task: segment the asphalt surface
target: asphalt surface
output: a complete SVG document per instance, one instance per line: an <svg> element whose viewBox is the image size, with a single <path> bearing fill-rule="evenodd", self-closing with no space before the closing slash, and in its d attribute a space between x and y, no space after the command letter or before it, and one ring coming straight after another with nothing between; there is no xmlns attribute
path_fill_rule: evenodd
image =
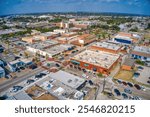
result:
<svg viewBox="0 0 150 117"><path fill-rule="evenodd" d="M31 72L28 74L24 75L20 77L18 77L14 79L7 81L1 84L0 85L0 92L6 91L7 90L11 87L20 83L23 81L24 81L37 74L43 71L44 71L44 69L40 67L36 69L33 71L32 69Z"/></svg>

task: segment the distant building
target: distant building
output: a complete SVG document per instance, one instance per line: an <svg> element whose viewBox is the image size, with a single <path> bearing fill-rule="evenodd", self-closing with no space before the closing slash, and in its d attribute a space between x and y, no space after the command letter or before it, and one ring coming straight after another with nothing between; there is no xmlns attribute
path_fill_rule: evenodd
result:
<svg viewBox="0 0 150 117"><path fill-rule="evenodd" d="M40 38L36 38L29 36L31 37L24 37L23 36L22 41L24 41L28 43L33 43L41 41L41 39Z"/></svg>
<svg viewBox="0 0 150 117"><path fill-rule="evenodd" d="M0 78L4 78L5 76L5 71L1 66L0 68Z"/></svg>
<svg viewBox="0 0 150 117"><path fill-rule="evenodd" d="M136 37L138 36L133 34L121 32L119 33L115 36L114 35L113 41L117 43L128 45L133 44L131 43L135 43L140 39Z"/></svg>
<svg viewBox="0 0 150 117"><path fill-rule="evenodd" d="M93 35L88 34L84 34L82 35L77 37L76 40L72 41L71 44L78 46L84 46L89 44L95 41L95 36Z"/></svg>
<svg viewBox="0 0 150 117"><path fill-rule="evenodd" d="M135 59L138 59L142 61L150 61L150 48L141 46L138 46L134 47L134 48L131 53L131 57Z"/></svg>

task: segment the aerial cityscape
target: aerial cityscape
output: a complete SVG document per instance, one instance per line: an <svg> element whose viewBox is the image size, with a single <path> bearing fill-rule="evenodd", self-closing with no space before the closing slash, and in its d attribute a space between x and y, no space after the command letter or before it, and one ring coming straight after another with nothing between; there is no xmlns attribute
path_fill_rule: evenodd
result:
<svg viewBox="0 0 150 117"><path fill-rule="evenodd" d="M150 4L149 0L98 0L17 0L2 0L0 3L0 100L150 100L150 11Z"/></svg>

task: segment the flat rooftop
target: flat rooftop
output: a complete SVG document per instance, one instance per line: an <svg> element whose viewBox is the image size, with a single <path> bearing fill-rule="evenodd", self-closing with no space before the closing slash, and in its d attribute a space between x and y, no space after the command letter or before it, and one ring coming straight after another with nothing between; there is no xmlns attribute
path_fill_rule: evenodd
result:
<svg viewBox="0 0 150 117"><path fill-rule="evenodd" d="M18 100L32 100L32 98L24 91L22 91L20 92L15 95L14 96L15 99Z"/></svg>
<svg viewBox="0 0 150 117"><path fill-rule="evenodd" d="M150 48L141 46L135 46L135 47L131 53L132 54L133 54L146 57L150 57Z"/></svg>
<svg viewBox="0 0 150 117"><path fill-rule="evenodd" d="M134 51L142 52L145 53L150 54L150 48L141 46L135 46Z"/></svg>
<svg viewBox="0 0 150 117"><path fill-rule="evenodd" d="M57 40L67 41L72 40L77 38L77 34L76 36L66 37L58 37Z"/></svg>
<svg viewBox="0 0 150 117"><path fill-rule="evenodd" d="M116 35L114 38L116 38L128 40L132 40L132 38L125 36Z"/></svg>
<svg viewBox="0 0 150 117"><path fill-rule="evenodd" d="M77 89L79 86L85 82L85 80L79 77L72 74L68 73L64 71L60 71L62 70L59 71L55 73L51 73L50 76L52 78L59 81L72 88L73 88Z"/></svg>
<svg viewBox="0 0 150 117"><path fill-rule="evenodd" d="M116 44L105 42L98 42L92 45L93 46L109 49L114 50L118 50L121 46Z"/></svg>
<svg viewBox="0 0 150 117"><path fill-rule="evenodd" d="M67 48L70 48L74 46L70 44L59 44L61 45L57 45L55 46L45 50L45 51L53 56L65 51L69 49Z"/></svg>
<svg viewBox="0 0 150 117"><path fill-rule="evenodd" d="M58 42L54 41L47 41L49 40L41 42L40 43L30 44L29 46L36 49L44 49L44 48L52 46L58 44Z"/></svg>
<svg viewBox="0 0 150 117"><path fill-rule="evenodd" d="M60 33L54 32L45 32L47 33L42 33L41 36L47 36L45 37L49 36L56 35Z"/></svg>
<svg viewBox="0 0 150 117"><path fill-rule="evenodd" d="M91 50L87 50L83 51L83 52L79 54L72 58L79 61L83 61L83 62L92 64L98 66L108 69L112 66L114 62L116 62L120 55L116 54L109 53L107 52L99 51L95 50L97 51Z"/></svg>

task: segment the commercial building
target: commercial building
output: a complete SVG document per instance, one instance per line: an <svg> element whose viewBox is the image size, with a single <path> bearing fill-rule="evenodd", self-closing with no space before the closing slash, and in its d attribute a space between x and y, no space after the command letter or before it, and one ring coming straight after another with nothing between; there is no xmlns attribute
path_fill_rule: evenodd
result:
<svg viewBox="0 0 150 117"><path fill-rule="evenodd" d="M41 41L41 39L40 38L36 38L31 36L29 37L24 37L23 36L22 41L24 41L28 43L33 43Z"/></svg>
<svg viewBox="0 0 150 117"><path fill-rule="evenodd" d="M4 78L5 76L5 71L0 65L0 78Z"/></svg>
<svg viewBox="0 0 150 117"><path fill-rule="evenodd" d="M79 67L83 69L87 69L91 70L95 72L97 72L108 75L111 71L112 69L117 63L120 57L118 54L115 54L102 51L94 50L88 50L84 51L72 58L71 57L71 61L70 61L72 65Z"/></svg>
<svg viewBox="0 0 150 117"><path fill-rule="evenodd" d="M119 33L115 36L114 35L113 41L117 43L128 45L133 44L131 43L136 43L139 39L137 35L128 33L121 32Z"/></svg>
<svg viewBox="0 0 150 117"><path fill-rule="evenodd" d="M95 41L95 39L96 39L94 35L87 34L83 34L83 35L77 37L76 40L71 42L71 44L79 46L84 46L89 44Z"/></svg>
<svg viewBox="0 0 150 117"><path fill-rule="evenodd" d="M47 33L43 33L39 35L36 35L35 38L39 38L43 41L47 40L48 39L53 39L61 35L59 34L61 33L55 32L45 32Z"/></svg>
<svg viewBox="0 0 150 117"><path fill-rule="evenodd" d="M64 34L62 33L67 33L69 31L66 29L55 29L54 32L57 33Z"/></svg>
<svg viewBox="0 0 150 117"><path fill-rule="evenodd" d="M54 57L54 56L69 50L72 50L74 47L74 45L70 44L59 44L61 45L57 45L55 46L45 50L45 51L47 54L48 55L50 56L48 57Z"/></svg>
<svg viewBox="0 0 150 117"><path fill-rule="evenodd" d="M63 44L69 43L68 44L72 42L74 40L76 40L77 36L76 34L75 36L71 36L67 37L62 36L55 39L60 43Z"/></svg>
<svg viewBox="0 0 150 117"><path fill-rule="evenodd" d="M93 49L107 52L114 53L116 54L120 52L122 46L121 46L117 44L110 43L106 42L98 42L94 43L91 47L91 49Z"/></svg>
<svg viewBox="0 0 150 117"><path fill-rule="evenodd" d="M7 64L11 72L17 72L15 71L21 67L27 66L32 64L32 62L33 64L32 59L17 59L19 60L14 60L10 62L7 63L9 64Z"/></svg>
<svg viewBox="0 0 150 117"><path fill-rule="evenodd" d="M80 100L83 99L84 95L83 92L79 91L77 90L79 90L83 87L85 86L86 82L85 80L64 71L59 71L55 73L51 73L49 74L44 78L42 79L38 82L35 84L38 86L50 93L54 98L55 96L55 99L65 100L72 99Z"/></svg>
<svg viewBox="0 0 150 117"><path fill-rule="evenodd" d="M82 86L83 88L85 84L85 79L83 79L77 76L71 74L67 72L63 71L59 70L61 71L59 71L55 73L51 73L50 76L51 78L57 80L70 87L74 89L75 89L79 90Z"/></svg>
<svg viewBox="0 0 150 117"><path fill-rule="evenodd" d="M29 51L36 54L37 53L42 56L45 57L48 55L50 57L52 57L61 53L68 50L72 49L74 46L75 45L67 44L62 44L58 45L57 42L53 41L49 41L51 42L45 44L41 43L40 44L36 44L29 46L26 47L28 51Z"/></svg>
<svg viewBox="0 0 150 117"><path fill-rule="evenodd" d="M131 52L131 57L135 59L138 59L142 61L150 61L150 48L149 47L139 46L135 46L133 50Z"/></svg>

